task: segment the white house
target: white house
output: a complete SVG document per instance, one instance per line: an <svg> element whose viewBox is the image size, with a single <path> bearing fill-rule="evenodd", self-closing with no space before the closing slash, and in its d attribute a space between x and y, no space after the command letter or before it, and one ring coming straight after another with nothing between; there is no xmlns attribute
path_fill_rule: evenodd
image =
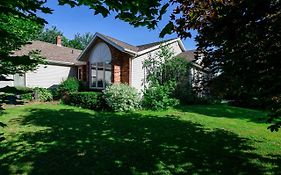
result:
<svg viewBox="0 0 281 175"><path fill-rule="evenodd" d="M145 72L143 68L144 60L152 56L159 51L160 47L168 45L173 51L175 55L183 58L192 63L191 74L193 78L205 76L205 74L202 68L194 62L194 51L186 51L182 42L179 38L135 46L129 44L108 36L98 33L96 33L93 38L84 51L61 46L61 40L59 36L57 39L57 44L52 44L40 41L34 41L32 44L24 46L21 50L15 52L16 55L23 55L32 50L41 50L41 55L47 58L48 64L46 65L40 65L36 71L32 72L28 72L23 76L14 75L10 77L15 81L7 82L0 82L0 87L7 86L5 85L14 86L39 87L50 88L56 86L69 77L76 77L83 82L91 89L104 89L106 85L114 83L126 83L134 87L140 91L144 88Z"/></svg>

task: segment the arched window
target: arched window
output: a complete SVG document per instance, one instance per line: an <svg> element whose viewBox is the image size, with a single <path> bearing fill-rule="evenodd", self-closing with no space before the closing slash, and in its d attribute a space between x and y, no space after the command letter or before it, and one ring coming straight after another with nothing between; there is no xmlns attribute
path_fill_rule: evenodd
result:
<svg viewBox="0 0 281 175"><path fill-rule="evenodd" d="M90 77L89 75L90 87L93 88L100 89L104 89L106 86L111 84L112 68L111 64L112 58L111 53L109 48L106 43L101 42L96 45L91 54L89 59L90 69Z"/></svg>

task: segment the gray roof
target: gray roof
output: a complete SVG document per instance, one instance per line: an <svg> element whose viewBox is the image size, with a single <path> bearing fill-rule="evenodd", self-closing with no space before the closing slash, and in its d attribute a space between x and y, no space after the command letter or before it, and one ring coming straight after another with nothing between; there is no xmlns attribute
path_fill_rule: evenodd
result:
<svg viewBox="0 0 281 175"><path fill-rule="evenodd" d="M183 52L177 55L177 57L183 58L187 60L189 62L195 61L195 51L197 50L190 50Z"/></svg>
<svg viewBox="0 0 281 175"><path fill-rule="evenodd" d="M135 52L139 52L150 48L161 44L162 43L163 43L176 39L176 38L165 40L159 42L159 41L146 44L142 45L134 46L127 43L114 38L100 33L99 34L105 37L112 42L121 47Z"/></svg>
<svg viewBox="0 0 281 175"><path fill-rule="evenodd" d="M53 44L41 41L32 41L32 43L24 46L21 49L14 52L14 55L18 56L27 55L30 51L35 50L39 50L41 51L41 55L50 61L64 62L77 64L81 63L76 60L82 51L77 49L62 46L58 46L55 44Z"/></svg>
<svg viewBox="0 0 281 175"><path fill-rule="evenodd" d="M114 38L113 37L107 36L103 34L99 33L99 34L103 36L112 42L121 47L135 52L138 52L138 48L135 46L131 45L127 43Z"/></svg>

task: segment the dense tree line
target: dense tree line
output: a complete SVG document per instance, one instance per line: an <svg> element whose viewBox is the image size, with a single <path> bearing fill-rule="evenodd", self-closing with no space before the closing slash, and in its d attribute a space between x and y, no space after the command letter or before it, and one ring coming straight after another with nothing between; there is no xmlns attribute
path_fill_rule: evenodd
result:
<svg viewBox="0 0 281 175"><path fill-rule="evenodd" d="M70 47L82 50L85 48L92 39L94 35L88 32L84 34L76 33L73 39L69 39L65 37L62 31L58 30L58 28L54 26L53 26L49 28L41 29L41 30L36 38L38 40L46 42L55 44L56 42L56 38L57 36L61 36L62 38L62 45L66 47Z"/></svg>

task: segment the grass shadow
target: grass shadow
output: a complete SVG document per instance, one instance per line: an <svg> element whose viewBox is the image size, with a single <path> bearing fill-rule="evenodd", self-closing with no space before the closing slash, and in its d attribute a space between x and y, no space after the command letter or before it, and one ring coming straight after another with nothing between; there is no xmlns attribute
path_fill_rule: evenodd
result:
<svg viewBox="0 0 281 175"><path fill-rule="evenodd" d="M248 144L249 140L242 138L235 134L221 129L209 130L204 129L201 125L187 121L183 121L170 117L161 117L157 116L136 114L100 113L93 114L69 109L56 110L46 109L36 109L29 111L32 113L17 122L24 127L41 126L45 128L37 131L27 132L15 136L13 140L1 143L1 147L3 156L1 161L0 174L22 174L29 169L28 174L135 174L143 173L154 174L263 174L267 170L251 161L254 160L272 161L249 152L254 149ZM279 167L274 171L281 172ZM24 167L27 163L29 168Z"/></svg>
<svg viewBox="0 0 281 175"><path fill-rule="evenodd" d="M266 123L267 119L267 113L263 112L257 110L242 108L225 105L190 105L188 106L181 106L177 107L178 110L184 112L188 112L215 117L222 118L220 117L229 118L245 119L252 122L261 123Z"/></svg>

